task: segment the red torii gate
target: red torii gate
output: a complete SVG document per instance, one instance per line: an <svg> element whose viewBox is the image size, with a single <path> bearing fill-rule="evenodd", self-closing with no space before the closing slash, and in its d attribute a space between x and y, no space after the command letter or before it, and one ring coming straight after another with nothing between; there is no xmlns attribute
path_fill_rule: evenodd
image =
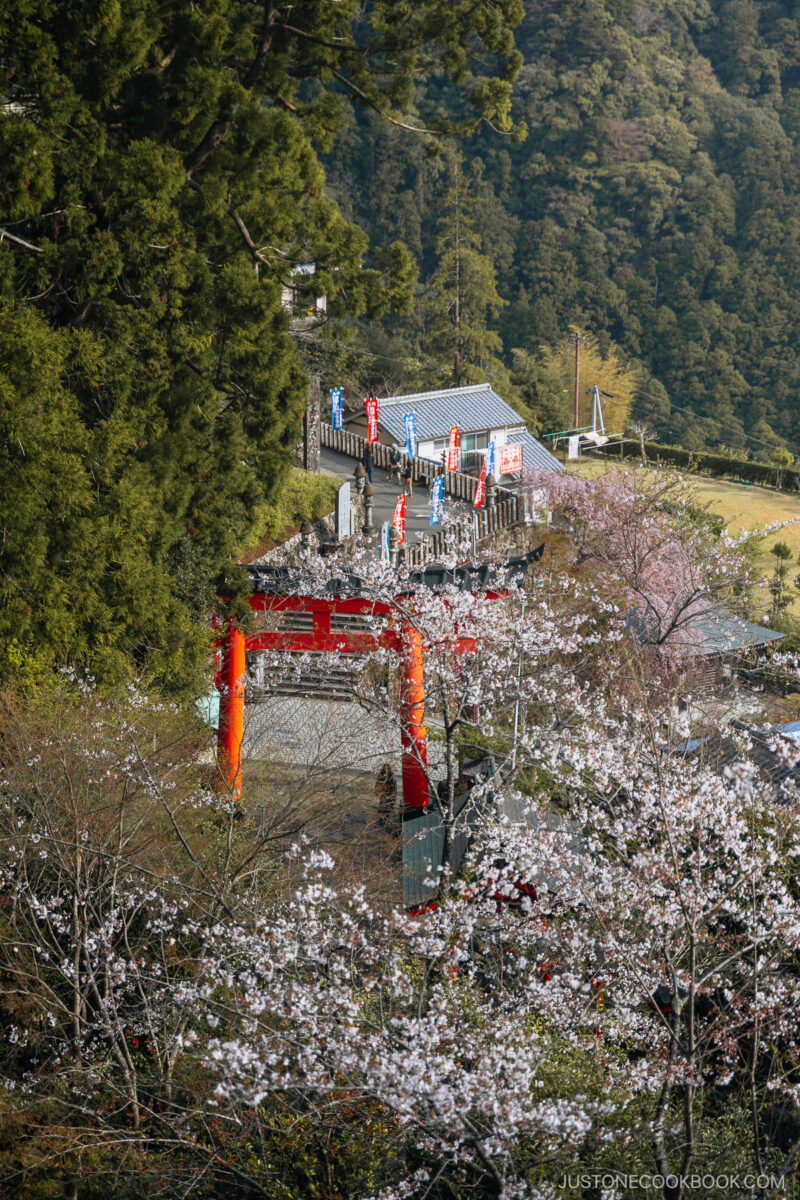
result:
<svg viewBox="0 0 800 1200"><path fill-rule="evenodd" d="M244 635L231 621L221 643L221 667L219 675L220 705L218 736L218 762L229 793L237 800L241 794L242 753L247 650L279 649L288 652L369 652L381 647L393 649L399 656L402 687L400 703L403 805L421 810L429 803L422 637L411 621L389 603L371 600L359 595L312 596L281 590L281 583L289 583L286 568L273 568L275 586L252 592L247 601L255 612L302 612L312 615L312 630L260 630ZM427 568L418 573L418 581L434 588L445 581L472 590L474 581L486 597L496 599L507 593L504 586L498 591L491 588L493 568L487 564L483 567ZM367 614L386 616L388 626L379 634L331 629L332 614ZM543 546L509 561L504 565L523 576L531 563L542 557ZM454 647L461 652L475 649L475 638L460 634L454 636Z"/></svg>
<svg viewBox="0 0 800 1200"><path fill-rule="evenodd" d="M255 612L306 612L312 616L312 630L259 630L245 635L231 622L221 643L220 702L218 737L218 761L227 789L236 800L241 796L241 784L246 665L246 650L276 649L288 652L368 652L383 647L396 651L400 657L402 681L401 696L402 787L404 805L421 808L429 803L422 647L421 635L411 623L388 604L354 596L313 597L296 594L256 593L247 598ZM393 623L378 634L355 631L331 631L331 614L382 614L394 618Z"/></svg>

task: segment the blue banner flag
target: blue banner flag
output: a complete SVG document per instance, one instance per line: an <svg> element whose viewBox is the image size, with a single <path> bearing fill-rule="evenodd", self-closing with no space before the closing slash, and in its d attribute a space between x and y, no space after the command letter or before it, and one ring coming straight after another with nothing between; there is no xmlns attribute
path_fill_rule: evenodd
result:
<svg viewBox="0 0 800 1200"><path fill-rule="evenodd" d="M380 534L380 557L381 561L389 561L389 521L384 521L381 527Z"/></svg>
<svg viewBox="0 0 800 1200"><path fill-rule="evenodd" d="M440 524L443 510L443 494L444 480L443 476L439 476L434 480L431 492L430 517L430 525L436 525Z"/></svg>
<svg viewBox="0 0 800 1200"><path fill-rule="evenodd" d="M409 458L414 458L416 452L415 413L409 413L404 415L404 423L407 447Z"/></svg>
<svg viewBox="0 0 800 1200"><path fill-rule="evenodd" d="M342 396L343 394L341 386L330 390L331 402L331 425L333 429L341 430L343 427L343 411Z"/></svg>

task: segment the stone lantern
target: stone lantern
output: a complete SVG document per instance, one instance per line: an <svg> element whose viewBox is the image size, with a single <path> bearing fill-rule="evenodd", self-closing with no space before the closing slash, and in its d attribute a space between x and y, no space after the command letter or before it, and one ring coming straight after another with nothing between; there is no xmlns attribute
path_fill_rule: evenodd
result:
<svg viewBox="0 0 800 1200"><path fill-rule="evenodd" d="M314 539L314 528L311 522L306 518L302 523L300 529L302 547L304 551L308 552L312 551Z"/></svg>
<svg viewBox="0 0 800 1200"><path fill-rule="evenodd" d="M389 558L390 564L396 568L399 562L400 534L398 530L394 525L390 525L388 532Z"/></svg>
<svg viewBox="0 0 800 1200"><path fill-rule="evenodd" d="M363 490L365 509L365 521L362 531L365 536L369 537L373 535L375 531L373 526L374 488L372 484L367 483Z"/></svg>
<svg viewBox="0 0 800 1200"><path fill-rule="evenodd" d="M497 482L494 475L490 474L486 480L486 499L485 503L487 508L494 508L496 504Z"/></svg>
<svg viewBox="0 0 800 1200"><path fill-rule="evenodd" d="M363 464L359 462L354 471L356 492L361 496L364 492L366 481L366 470Z"/></svg>

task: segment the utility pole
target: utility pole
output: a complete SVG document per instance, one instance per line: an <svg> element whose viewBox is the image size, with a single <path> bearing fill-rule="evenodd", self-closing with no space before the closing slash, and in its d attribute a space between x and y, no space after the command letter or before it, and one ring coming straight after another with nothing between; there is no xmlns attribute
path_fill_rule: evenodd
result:
<svg viewBox="0 0 800 1200"><path fill-rule="evenodd" d="M575 332L575 379L574 402L574 428L577 430L579 426L579 357L580 335L578 331Z"/></svg>

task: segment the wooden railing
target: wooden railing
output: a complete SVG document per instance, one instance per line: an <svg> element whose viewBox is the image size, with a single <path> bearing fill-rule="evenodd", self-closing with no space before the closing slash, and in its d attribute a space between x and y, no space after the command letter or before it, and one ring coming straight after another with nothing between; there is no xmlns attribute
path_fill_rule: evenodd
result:
<svg viewBox="0 0 800 1200"><path fill-rule="evenodd" d="M503 529L517 524L519 520L519 500L516 494L497 485L495 506L483 507L473 513L476 540L479 541ZM347 430L336 430L322 422L321 429L321 445L360 461L368 444L378 469L390 470L390 446L379 442L367 443L366 438ZM415 482L425 477L429 483L439 475L443 475L445 493L470 505L474 502L478 482L477 477L460 472L443 471L441 462L417 457L411 460L412 478ZM403 547L406 564L414 566L421 565L424 561L440 556L445 548L445 531L437 531L417 544ZM407 453L401 452L401 471L407 467L409 460Z"/></svg>

